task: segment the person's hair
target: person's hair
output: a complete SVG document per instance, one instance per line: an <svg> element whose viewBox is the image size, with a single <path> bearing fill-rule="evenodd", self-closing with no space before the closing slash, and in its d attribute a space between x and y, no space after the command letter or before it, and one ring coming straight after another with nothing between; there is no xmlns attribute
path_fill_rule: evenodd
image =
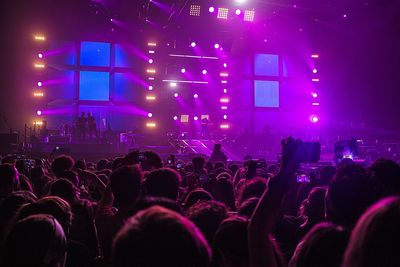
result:
<svg viewBox="0 0 400 267"><path fill-rule="evenodd" d="M318 222L324 220L325 214L325 197L327 189L324 187L314 187L309 193L307 198L304 203L304 214L308 219L309 221Z"/></svg>
<svg viewBox="0 0 400 267"><path fill-rule="evenodd" d="M242 217L237 216L233 216L223 221L220 225L215 235L213 246L214 246L214 250L217 254L215 256L218 266L248 266L249 257L248 246L248 233L247 235L248 220ZM224 265L223 261L227 261Z"/></svg>
<svg viewBox="0 0 400 267"><path fill-rule="evenodd" d="M74 170L78 169L85 170L87 169L87 165L85 159L79 159L81 160L77 160L74 164L73 168Z"/></svg>
<svg viewBox="0 0 400 267"><path fill-rule="evenodd" d="M222 202L232 211L236 211L234 192L233 185L230 179L223 177L219 179L218 179L215 185L215 192L213 192L213 196L215 200Z"/></svg>
<svg viewBox="0 0 400 267"><path fill-rule="evenodd" d="M139 195L141 188L142 176L140 171L137 166L123 166L115 170L114 170L110 177L110 181L109 181L112 192L114 196L114 203L116 207L121 207L133 205L136 201Z"/></svg>
<svg viewBox="0 0 400 267"><path fill-rule="evenodd" d="M260 198L264 192L267 186L267 183L265 178L257 177L254 178L249 180L246 180L243 186L239 195L239 203L241 204L248 199L254 197Z"/></svg>
<svg viewBox="0 0 400 267"><path fill-rule="evenodd" d="M400 197L390 197L377 203L368 209L359 220L352 233L349 244L346 251L342 267L365 267L380 266L391 267L400 266L400 258L398 254L399 250L400 230Z"/></svg>
<svg viewBox="0 0 400 267"><path fill-rule="evenodd" d="M72 169L74 165L74 161L72 157L65 155L61 155L54 159L54 160L51 165L51 169L53 173L56 177L60 177L64 171Z"/></svg>
<svg viewBox="0 0 400 267"><path fill-rule="evenodd" d="M102 159L98 161L96 165L96 170L99 171L106 169L107 169L107 164L109 163L107 159Z"/></svg>
<svg viewBox="0 0 400 267"><path fill-rule="evenodd" d="M156 152L152 151L144 151L143 154L145 158L143 162L141 162L141 167L142 165L143 170L149 171L153 169L158 169L163 167L162 161L160 157Z"/></svg>
<svg viewBox="0 0 400 267"><path fill-rule="evenodd" d="M51 182L49 193L48 195L55 196L57 196L65 200L70 203L74 201L78 198L78 189L76 188L72 182L64 178L61 178Z"/></svg>
<svg viewBox="0 0 400 267"><path fill-rule="evenodd" d="M64 178L70 181L74 186L79 187L79 181L78 174L74 171L70 170L66 170L60 175L61 177L59 178Z"/></svg>
<svg viewBox="0 0 400 267"><path fill-rule="evenodd" d="M349 238L349 233L342 227L329 223L322 223L314 226L298 245L294 254L289 264L290 267L318 267L322 266L327 267L339 267L341 263Z"/></svg>
<svg viewBox="0 0 400 267"><path fill-rule="evenodd" d="M366 173L366 170L361 166L353 164L348 164L339 168L334 178L331 182L329 186L326 198L326 211L327 219L332 222L349 228L353 227L361 215L366 209L370 205L375 201L375 193L371 182Z"/></svg>
<svg viewBox="0 0 400 267"><path fill-rule="evenodd" d="M259 198L255 197L251 198L250 198L243 202L238 209L238 214L244 217L249 218L251 217L259 201Z"/></svg>
<svg viewBox="0 0 400 267"><path fill-rule="evenodd" d="M39 214L41 215L33 215L26 218L15 223L8 234L5 241L4 262L4 267L46 267L63 266L67 247L66 240L63 229L62 228L55 218L49 215Z"/></svg>
<svg viewBox="0 0 400 267"><path fill-rule="evenodd" d="M162 197L145 197L141 199L140 199L136 202L134 206L128 213L132 216L141 211L153 206L160 206L169 209L178 213L182 215L184 215L184 213L180 206L180 205L177 204L177 202L168 198Z"/></svg>
<svg viewBox="0 0 400 267"><path fill-rule="evenodd" d="M227 208L223 203L214 201L203 201L197 203L190 207L187 213L188 218L199 228L209 243L211 244L213 240L215 234L221 222L228 217Z"/></svg>
<svg viewBox="0 0 400 267"><path fill-rule="evenodd" d="M146 195L149 196L164 197L169 198L175 201L177 200L178 196L180 181L180 176L175 170L168 168L160 168L162 169L157 169L149 173L146 179L144 184Z"/></svg>
<svg viewBox="0 0 400 267"><path fill-rule="evenodd" d="M65 234L68 235L71 226L72 220L72 215L71 206L66 201L59 197L55 196L47 196L35 202L36 203L27 204L21 207L16 216L17 221L32 215L39 214L47 214L53 216L59 222L63 229Z"/></svg>
<svg viewBox="0 0 400 267"><path fill-rule="evenodd" d="M152 267L166 266L183 267L191 266L194 267L204 267L208 266L210 262L211 252L209 246L201 233L194 224L184 217L173 211L158 206L154 206L138 213L129 219L125 225L118 233L113 243L112 256L113 266L118 267L129 267L133 266Z"/></svg>
<svg viewBox="0 0 400 267"><path fill-rule="evenodd" d="M333 166L331 166L327 165L329 166L324 166L320 169L319 170L319 178L321 185L328 186L331 181L333 178L336 172L336 168Z"/></svg>
<svg viewBox="0 0 400 267"><path fill-rule="evenodd" d="M6 193L6 192L10 193L14 191L19 190L20 184L18 172L14 166L10 164L6 163L7 164L1 164L0 167L0 190Z"/></svg>
<svg viewBox="0 0 400 267"><path fill-rule="evenodd" d="M377 159L371 166L368 171L370 177L373 183L379 197L386 197L394 195L400 195L400 165L394 161L389 159Z"/></svg>
<svg viewBox="0 0 400 267"><path fill-rule="evenodd" d="M187 209L189 208L198 202L203 201L209 201L213 200L213 198L209 192L201 188L198 188L193 190L186 196L184 204L185 208Z"/></svg>
<svg viewBox="0 0 400 267"><path fill-rule="evenodd" d="M203 157L199 156L195 157L192 160L193 169L196 171L202 171L205 165L205 159Z"/></svg>

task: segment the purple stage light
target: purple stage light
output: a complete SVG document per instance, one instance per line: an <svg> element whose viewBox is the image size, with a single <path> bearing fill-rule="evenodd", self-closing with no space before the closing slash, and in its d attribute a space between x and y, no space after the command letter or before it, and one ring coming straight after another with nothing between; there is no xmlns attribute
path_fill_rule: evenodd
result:
<svg viewBox="0 0 400 267"><path fill-rule="evenodd" d="M312 97L315 98L319 97L318 96L318 94L314 92L313 94L312 92Z"/></svg>
<svg viewBox="0 0 400 267"><path fill-rule="evenodd" d="M193 96L196 100L199 96L197 93L193 95Z"/></svg>
<svg viewBox="0 0 400 267"><path fill-rule="evenodd" d="M174 116L173 119L173 120L177 121L178 120L178 116Z"/></svg>
<svg viewBox="0 0 400 267"><path fill-rule="evenodd" d="M220 48L220 45L217 43L215 43L214 48L216 49Z"/></svg>
<svg viewBox="0 0 400 267"><path fill-rule="evenodd" d="M318 71L315 67L312 72L313 72L315 75Z"/></svg>
<svg viewBox="0 0 400 267"><path fill-rule="evenodd" d="M203 69L205 70L202 70L202 74L205 75L207 74L207 70Z"/></svg>
<svg viewBox="0 0 400 267"><path fill-rule="evenodd" d="M194 116L194 120L197 121L198 120L198 116Z"/></svg>
<svg viewBox="0 0 400 267"><path fill-rule="evenodd" d="M178 93L174 93L174 97L176 98L180 95Z"/></svg>
<svg viewBox="0 0 400 267"><path fill-rule="evenodd" d="M150 119L151 117L152 119L153 115L152 113L148 113L147 115Z"/></svg>
<svg viewBox="0 0 400 267"><path fill-rule="evenodd" d="M225 89L222 91L226 94L228 92L227 89Z"/></svg>
<svg viewBox="0 0 400 267"><path fill-rule="evenodd" d="M149 59L148 62L148 63L152 64L154 62L153 59Z"/></svg>
<svg viewBox="0 0 400 267"><path fill-rule="evenodd" d="M38 58L42 59L43 58L43 54L41 53L39 53L38 56Z"/></svg>
<svg viewBox="0 0 400 267"><path fill-rule="evenodd" d="M177 87L177 83L175 82L170 82L170 87Z"/></svg>
<svg viewBox="0 0 400 267"><path fill-rule="evenodd" d="M223 115L223 117L225 120L229 117L227 115Z"/></svg>
<svg viewBox="0 0 400 267"><path fill-rule="evenodd" d="M39 81L38 83L37 81L37 85L38 87L42 87L43 83Z"/></svg>
<svg viewBox="0 0 400 267"><path fill-rule="evenodd" d="M41 110L37 110L36 113L39 117L40 116L42 115L42 111Z"/></svg>
<svg viewBox="0 0 400 267"><path fill-rule="evenodd" d="M236 9L235 13L236 15L240 15L241 14L241 10L240 9Z"/></svg>
<svg viewBox="0 0 400 267"><path fill-rule="evenodd" d="M195 46L196 48L196 42L191 42L190 46L194 48Z"/></svg>
<svg viewBox="0 0 400 267"><path fill-rule="evenodd" d="M314 115L312 115L311 118L311 122L314 123L318 123L319 121L320 120L318 116Z"/></svg>
<svg viewBox="0 0 400 267"><path fill-rule="evenodd" d="M153 89L153 86L149 86L148 89L150 91L154 90Z"/></svg>
<svg viewBox="0 0 400 267"><path fill-rule="evenodd" d="M181 70L181 73L185 73L186 71L185 67L184 69L183 67Z"/></svg>
<svg viewBox="0 0 400 267"><path fill-rule="evenodd" d="M210 8L209 6L209 12L212 13L216 10L215 9L212 5Z"/></svg>
<svg viewBox="0 0 400 267"><path fill-rule="evenodd" d="M227 63L223 63L223 67L226 68L227 68Z"/></svg>

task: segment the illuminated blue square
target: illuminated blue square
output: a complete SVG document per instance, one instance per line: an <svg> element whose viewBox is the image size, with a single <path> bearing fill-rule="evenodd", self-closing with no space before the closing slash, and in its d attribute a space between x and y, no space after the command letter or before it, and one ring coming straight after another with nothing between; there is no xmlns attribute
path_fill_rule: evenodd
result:
<svg viewBox="0 0 400 267"><path fill-rule="evenodd" d="M279 57L278 55L266 54L256 54L255 57L255 75L260 76L279 76Z"/></svg>
<svg viewBox="0 0 400 267"><path fill-rule="evenodd" d="M105 101L109 101L109 72L100 72L82 71L80 72L79 95L79 99L82 100Z"/></svg>
<svg viewBox="0 0 400 267"><path fill-rule="evenodd" d="M135 51L135 48L131 45L124 44L124 45L119 44L115 44L115 63L115 67L119 67L132 68L136 66L138 60L135 55L133 51Z"/></svg>
<svg viewBox="0 0 400 267"><path fill-rule="evenodd" d="M255 92L254 97L255 95L255 107L272 107L274 108L279 107L279 82L277 81L264 81L256 80L254 85Z"/></svg>
<svg viewBox="0 0 400 267"><path fill-rule="evenodd" d="M92 66L105 67L110 66L110 43L94 42L81 42L80 64L83 66Z"/></svg>

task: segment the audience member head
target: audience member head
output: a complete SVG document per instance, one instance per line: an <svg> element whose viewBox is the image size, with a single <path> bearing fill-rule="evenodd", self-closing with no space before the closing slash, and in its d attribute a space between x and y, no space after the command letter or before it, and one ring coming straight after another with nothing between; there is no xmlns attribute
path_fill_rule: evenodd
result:
<svg viewBox="0 0 400 267"><path fill-rule="evenodd" d="M206 169L208 174L209 174L214 171L214 166L212 162L209 161L208 160L205 164L204 168Z"/></svg>
<svg viewBox="0 0 400 267"><path fill-rule="evenodd" d="M313 223L317 223L323 221L325 216L325 198L327 189L323 187L316 187L312 189L308 195L307 199L303 202L304 207L304 214L307 218L308 222Z"/></svg>
<svg viewBox="0 0 400 267"><path fill-rule="evenodd" d="M240 208L239 206L238 213L239 215L244 217L249 218L251 217L259 201L259 198L255 197L252 197L241 203Z"/></svg>
<svg viewBox="0 0 400 267"><path fill-rule="evenodd" d="M246 181L241 190L239 198L239 203L241 204L248 199L253 197L260 198L264 192L267 186L267 183L265 178L257 177Z"/></svg>
<svg viewBox="0 0 400 267"><path fill-rule="evenodd" d="M221 169L223 169L225 172L225 163L221 161L216 161L218 162L215 162L214 166L214 170ZM217 173L216 175L218 175Z"/></svg>
<svg viewBox="0 0 400 267"><path fill-rule="evenodd" d="M228 217L227 210L226 206L222 203L214 201L202 201L197 203L190 207L187 213L188 218L199 228L208 242L212 244L214 236L221 222Z"/></svg>
<svg viewBox="0 0 400 267"><path fill-rule="evenodd" d="M215 185L215 186L213 194L214 199L223 203L232 211L236 210L235 202L234 191L233 185L231 180L225 177L221 177L223 178L218 179Z"/></svg>
<svg viewBox="0 0 400 267"><path fill-rule="evenodd" d="M101 171L105 169L107 169L108 160L106 159L102 159L98 161L96 165L96 167L97 171Z"/></svg>
<svg viewBox="0 0 400 267"><path fill-rule="evenodd" d="M332 222L349 228L351 229L355 224L360 216L366 209L370 205L374 202L375 198L374 192L372 184L363 167L355 164L348 164L339 168L334 178L331 182L329 186L326 198L326 211L327 219Z"/></svg>
<svg viewBox="0 0 400 267"><path fill-rule="evenodd" d="M124 166L117 169L111 174L110 179L110 185L112 192L114 196L114 205L119 208L120 207L127 207L131 206L136 202L140 192L141 188L141 184L142 176L140 171L137 166Z"/></svg>
<svg viewBox="0 0 400 267"><path fill-rule="evenodd" d="M50 188L49 195L53 196L57 196L63 199L69 203L71 203L78 199L78 189L74 186L72 182L64 178L61 178L51 182Z"/></svg>
<svg viewBox="0 0 400 267"><path fill-rule="evenodd" d="M42 214L40 215L32 215L15 223L8 234L5 243L5 254L4 258L5 262L4 266L9 267L63 267L65 260L67 244L63 229L54 217Z"/></svg>
<svg viewBox="0 0 400 267"><path fill-rule="evenodd" d="M51 169L53 173L56 177L60 177L64 171L68 170L72 170L72 169L74 165L74 161L72 157L65 155L61 155L54 159L54 160L51 165Z"/></svg>
<svg viewBox="0 0 400 267"><path fill-rule="evenodd" d="M298 245L294 254L289 264L290 267L317 267L321 266L328 267L340 267L349 237L349 233L341 227L328 223L321 223L314 226Z"/></svg>
<svg viewBox="0 0 400 267"><path fill-rule="evenodd" d="M201 188L198 188L193 190L186 196L185 203L184 202L186 210L198 202L203 201L212 201L213 199L210 193L205 190Z"/></svg>
<svg viewBox="0 0 400 267"><path fill-rule="evenodd" d="M169 198L175 201L177 200L178 196L180 181L180 176L175 170L168 168L157 169L152 171L147 177L144 184L145 188L146 195L149 196L164 197Z"/></svg>
<svg viewBox="0 0 400 267"><path fill-rule="evenodd" d="M197 156L199 157L194 157L192 160L193 169L195 173L199 173L203 172L205 164L205 159L203 157Z"/></svg>
<svg viewBox="0 0 400 267"><path fill-rule="evenodd" d="M18 172L14 166L10 164L1 164L0 167L0 196L6 196L10 195L13 191L19 190L20 186L20 181Z"/></svg>
<svg viewBox="0 0 400 267"><path fill-rule="evenodd" d="M336 172L336 168L333 166L323 166L319 171L319 178L321 185L326 186L328 186L331 181L333 178Z"/></svg>
<svg viewBox="0 0 400 267"><path fill-rule="evenodd" d="M368 209L359 220L352 233L349 244L346 251L344 261L342 267L365 267L380 266L391 267L400 266L399 248L400 232L400 198L396 197L390 197L377 203Z"/></svg>
<svg viewBox="0 0 400 267"><path fill-rule="evenodd" d="M249 266L248 238L247 231L248 224L248 220L242 217L234 216L223 221L218 228L217 232L216 232L213 245L214 245L214 249L217 254L215 256L218 266L238 267L245 266Z"/></svg>
<svg viewBox="0 0 400 267"><path fill-rule="evenodd" d="M374 162L371 166L368 171L376 190L379 197L385 197L395 195L400 195L400 165L392 160L388 159L379 159Z"/></svg>
<svg viewBox="0 0 400 267"><path fill-rule="evenodd" d="M74 164L73 168L74 170L78 169L85 170L87 169L87 167L85 159L79 159L81 160L77 160Z"/></svg>
<svg viewBox="0 0 400 267"><path fill-rule="evenodd" d="M143 198L138 200L136 204L134 206L132 210L131 209L129 215L134 215L139 212L148 208L155 206L160 206L176 212L182 215L184 215L184 213L180 206L180 205L177 204L177 202L168 198L162 197L145 197Z"/></svg>
<svg viewBox="0 0 400 267"><path fill-rule="evenodd" d="M146 151L144 152L143 153L144 158L141 162L141 166L144 171L150 171L161 168L163 167L161 158L160 157L156 152L150 151Z"/></svg>
<svg viewBox="0 0 400 267"><path fill-rule="evenodd" d="M125 225L119 232L114 240L113 247L113 266L118 267L128 267L132 266L153 267L165 266L184 267L190 266L195 267L205 267L209 265L211 253L208 245L201 233L192 222L175 212L158 206L155 206L138 213L129 219Z"/></svg>
<svg viewBox="0 0 400 267"><path fill-rule="evenodd" d="M60 176L60 178L64 178L70 181L74 186L79 188L79 179L78 175L75 171L69 170L65 170Z"/></svg>

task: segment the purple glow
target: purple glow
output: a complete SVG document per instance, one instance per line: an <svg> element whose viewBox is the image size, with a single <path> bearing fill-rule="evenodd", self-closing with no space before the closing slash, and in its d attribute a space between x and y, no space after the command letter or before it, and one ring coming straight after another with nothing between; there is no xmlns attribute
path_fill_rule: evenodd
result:
<svg viewBox="0 0 400 267"><path fill-rule="evenodd" d="M192 47L196 47L196 43L195 42L191 42L190 46Z"/></svg>
<svg viewBox="0 0 400 267"><path fill-rule="evenodd" d="M177 121L178 120L178 116L174 116L173 119L173 120Z"/></svg>
<svg viewBox="0 0 400 267"><path fill-rule="evenodd" d="M312 115L311 118L311 122L314 123L318 123L319 121L320 120L318 116L314 115Z"/></svg>
<svg viewBox="0 0 400 267"><path fill-rule="evenodd" d="M185 73L186 71L185 67L184 69L183 67L181 70L181 73Z"/></svg>
<svg viewBox="0 0 400 267"><path fill-rule="evenodd" d="M148 113L147 115L150 119L151 117L152 119L153 115L152 113Z"/></svg>
<svg viewBox="0 0 400 267"><path fill-rule="evenodd" d="M193 96L196 100L199 96L197 93L193 95Z"/></svg>
<svg viewBox="0 0 400 267"><path fill-rule="evenodd" d="M223 118L226 120L228 116L227 115L223 115Z"/></svg>
<svg viewBox="0 0 400 267"><path fill-rule="evenodd" d="M224 68L227 68L227 63L225 63L223 64Z"/></svg>
<svg viewBox="0 0 400 267"><path fill-rule="evenodd" d="M235 13L236 15L240 15L241 14L241 10L240 9L236 9Z"/></svg>
<svg viewBox="0 0 400 267"><path fill-rule="evenodd" d="M312 92L312 97L315 98L319 97L318 96L318 94L314 92L313 94Z"/></svg>
<svg viewBox="0 0 400 267"><path fill-rule="evenodd" d="M220 48L220 46L217 42L214 46L215 50L216 49Z"/></svg>
<svg viewBox="0 0 400 267"><path fill-rule="evenodd" d="M209 6L209 12L212 13L216 10L215 9L212 5L210 8Z"/></svg>
<svg viewBox="0 0 400 267"><path fill-rule="evenodd" d="M38 58L42 59L43 58L43 54L41 53L39 53L38 56Z"/></svg>
<svg viewBox="0 0 400 267"><path fill-rule="evenodd" d="M149 59L148 61L151 65L153 63L153 59Z"/></svg>
<svg viewBox="0 0 400 267"><path fill-rule="evenodd" d="M39 116L41 116L42 115L42 111L41 110L37 110L36 114Z"/></svg>
<svg viewBox="0 0 400 267"><path fill-rule="evenodd" d="M110 21L111 22L115 21L111 18Z"/></svg>
<svg viewBox="0 0 400 267"><path fill-rule="evenodd" d="M38 87L42 87L43 83L39 81L38 83L37 81L37 85Z"/></svg>
<svg viewBox="0 0 400 267"><path fill-rule="evenodd" d="M174 97L176 98L180 95L178 93L174 93Z"/></svg>
<svg viewBox="0 0 400 267"><path fill-rule="evenodd" d="M202 73L204 75L208 74L207 73L207 70L203 70Z"/></svg>
<svg viewBox="0 0 400 267"><path fill-rule="evenodd" d="M315 68L313 70L314 75L315 74L319 71Z"/></svg>
<svg viewBox="0 0 400 267"><path fill-rule="evenodd" d="M197 121L198 120L198 116L194 116L194 120Z"/></svg>

